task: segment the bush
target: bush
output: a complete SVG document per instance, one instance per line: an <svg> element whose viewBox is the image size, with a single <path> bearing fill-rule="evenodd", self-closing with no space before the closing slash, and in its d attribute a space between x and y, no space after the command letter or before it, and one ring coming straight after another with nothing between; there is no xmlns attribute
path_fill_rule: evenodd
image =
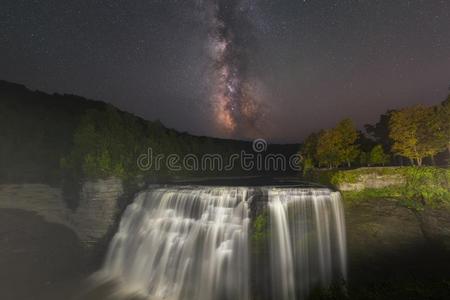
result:
<svg viewBox="0 0 450 300"><path fill-rule="evenodd" d="M345 183L355 183L358 181L359 177L360 174L358 172L346 171L339 171L332 175L332 176L330 181L332 185L337 186L340 184Z"/></svg>
<svg viewBox="0 0 450 300"><path fill-rule="evenodd" d="M255 253L260 253L268 242L269 236L270 235L268 227L269 225L269 216L267 210L262 211L253 221L252 228L252 247Z"/></svg>
<svg viewBox="0 0 450 300"><path fill-rule="evenodd" d="M434 204L441 201L450 202L450 192L449 188L450 176L450 170L446 169L431 167L417 168L419 167L408 167L403 170L406 180L406 184L403 190L403 195L408 199L419 200L427 204Z"/></svg>

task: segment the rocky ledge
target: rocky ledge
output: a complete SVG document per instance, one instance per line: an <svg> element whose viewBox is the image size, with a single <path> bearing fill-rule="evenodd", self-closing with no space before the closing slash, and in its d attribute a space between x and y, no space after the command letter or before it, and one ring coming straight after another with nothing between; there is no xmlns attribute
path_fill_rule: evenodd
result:
<svg viewBox="0 0 450 300"><path fill-rule="evenodd" d="M83 246L88 249L93 249L99 241L107 237L108 233L115 224L120 213L119 200L124 194L124 187L121 180L114 178L94 181L87 181L82 184L79 191L78 205L74 208L69 208L64 198L65 197L62 188L43 184L4 184L0 185L0 208L17 209L33 212L41 216L48 222L60 224L64 225L73 230L76 234Z"/></svg>

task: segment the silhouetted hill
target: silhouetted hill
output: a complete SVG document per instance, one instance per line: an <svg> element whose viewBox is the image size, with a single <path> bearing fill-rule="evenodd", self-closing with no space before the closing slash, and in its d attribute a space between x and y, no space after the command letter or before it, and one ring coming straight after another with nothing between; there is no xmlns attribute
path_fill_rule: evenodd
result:
<svg viewBox="0 0 450 300"><path fill-rule="evenodd" d="M59 169L59 159L71 149L73 134L84 112L89 109L105 109L106 104L102 102L89 100L71 95L51 95L38 91L32 91L21 85L0 80L0 138L1 142L0 157L0 177L4 180L17 180L38 181L45 180L55 176Z"/></svg>
<svg viewBox="0 0 450 300"><path fill-rule="evenodd" d="M158 121L148 121L126 112L122 111L107 103L67 94L50 94L28 89L23 85L0 80L0 181L15 181L38 182L59 180L63 172L75 173L80 176L103 177L111 175L122 176L133 176L139 174L136 163L137 155L147 152L148 146L159 153L185 155L190 153L197 155L208 153L217 153L227 156L244 150L252 151L251 142L195 136L167 128ZM270 145L268 151L289 155L297 151L299 145ZM166 175L194 176L183 172L174 173L169 170L163 169L158 172L151 172L151 176ZM196 172L195 176L217 175L221 172ZM236 170L228 174L220 174L221 176L242 174L242 170Z"/></svg>

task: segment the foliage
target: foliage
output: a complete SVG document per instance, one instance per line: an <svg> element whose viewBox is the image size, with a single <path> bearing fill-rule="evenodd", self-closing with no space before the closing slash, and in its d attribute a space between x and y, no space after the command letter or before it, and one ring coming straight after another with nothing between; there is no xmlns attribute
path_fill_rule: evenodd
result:
<svg viewBox="0 0 450 300"><path fill-rule="evenodd" d="M324 165L328 166L330 168L334 167L338 167L342 162L339 156L339 152L337 151L339 144L339 136L336 134L337 132L331 129L329 129L322 132L319 137L318 142L316 156L318 160L319 166Z"/></svg>
<svg viewBox="0 0 450 300"><path fill-rule="evenodd" d="M338 172L338 170L326 169L314 169L309 175L308 179L313 182L317 182L323 185L332 186L331 181L332 177Z"/></svg>
<svg viewBox="0 0 450 300"><path fill-rule="evenodd" d="M360 130L358 130L358 137L355 143L357 145L358 145L361 152L370 152L371 149L377 144L374 140L374 139L370 137Z"/></svg>
<svg viewBox="0 0 450 300"><path fill-rule="evenodd" d="M394 153L408 158L412 161L416 161L418 166L422 165L423 158L429 156L434 157L438 152L442 150L442 142L440 142L440 119L434 108L419 106L409 107L392 113L390 121L390 137L394 142L392 148Z"/></svg>
<svg viewBox="0 0 450 300"><path fill-rule="evenodd" d="M252 243L252 248L257 254L264 249L269 238L270 233L268 229L269 223L269 216L267 210L263 211L254 218L252 225L252 237L251 235Z"/></svg>
<svg viewBox="0 0 450 300"><path fill-rule="evenodd" d="M251 143L247 142L193 136L165 128L159 121L151 122L121 111L103 102L89 100L71 95L51 95L37 91L31 91L20 85L0 81L0 138L2 142L0 149L0 180L33 182L53 180L57 181L61 180L61 169L70 177L75 178L81 176L94 177L119 176L125 178L136 176L164 177L169 176L209 176L222 175L217 170L173 172L163 167L159 172L150 171L143 173L136 168L136 156L145 152L150 145L155 153L166 155L173 154L183 155L191 153L198 157L206 153L217 153L226 158L235 153L239 153L243 150L251 152ZM394 114L407 114L407 118L400 118L406 129L412 126L417 149L420 153L420 162L424 155L432 156L441 151L437 158L438 163L443 163L447 149L450 154L450 97L439 105L430 108L422 107L410 118L407 112L415 109L410 108L394 112L390 111L382 116L377 124L365 126L369 137L357 131L350 119L341 120L336 127L311 134L305 141L300 149L304 176L316 176L315 167L337 168L357 163L363 166L369 165L372 154L372 164L383 164L380 148L373 149L375 142L383 146L384 154L393 142L389 135L389 124ZM287 157L297 150L269 145L270 150L265 153L282 153ZM249 175L246 171L236 168L226 175ZM322 173L320 180L329 181L328 174ZM405 154L396 149L397 157L402 158Z"/></svg>
<svg viewBox="0 0 450 300"><path fill-rule="evenodd" d="M361 151L359 155L359 164L362 166L368 166L369 164L370 153L364 152L366 151Z"/></svg>
<svg viewBox="0 0 450 300"><path fill-rule="evenodd" d="M432 128L435 132L436 143L442 147L446 147L449 155L450 153L450 94L447 99L443 101L441 105L436 108L437 119L438 121L434 123L434 128Z"/></svg>
<svg viewBox="0 0 450 300"><path fill-rule="evenodd" d="M358 156L359 152L358 147L355 143L358 137L358 133L353 123L350 119L344 119L334 128L326 130L320 133L318 138L316 151L316 155L319 165L325 165L330 168L337 167L345 162L349 167Z"/></svg>
<svg viewBox="0 0 450 300"><path fill-rule="evenodd" d="M437 163L442 164L445 158L442 154L446 150L450 155L450 95L449 98L437 106L427 107L419 105L398 110L390 110L383 114L375 125L365 125L368 136L361 132L356 130L350 119L345 119L338 123L336 127L323 130L308 136L300 150L303 159L304 167L311 169L311 163L316 167L338 168L343 166L350 167L352 163L357 162L360 166L383 165L391 164L391 158L398 164L403 165L403 158L409 158L413 164L422 165L424 157L429 157L431 164L435 165L434 157L439 154ZM304 177L309 171L304 171Z"/></svg>
<svg viewBox="0 0 450 300"><path fill-rule="evenodd" d="M368 174L385 175L395 175L405 177L405 184L401 186L394 186L382 188L367 188L361 191L349 191L343 192L344 199L352 202L362 200L373 198L393 198L398 199L400 203L415 209L419 209L424 205L437 205L444 202L450 202L450 170L448 169L433 167L390 167L386 168L363 168L351 170L347 170L335 171L328 175L328 183L336 187L345 183L355 183L360 180L360 176Z"/></svg>
<svg viewBox="0 0 450 300"><path fill-rule="evenodd" d="M47 94L39 91L31 91L20 85L7 82L0 80L0 138L1 142L0 151L0 179L4 181L21 182L40 182L45 181L56 182L60 177L59 161L61 157L68 154L72 146L72 137L83 113L88 109L103 109L106 104L70 95Z"/></svg>
<svg viewBox="0 0 450 300"><path fill-rule="evenodd" d="M358 133L354 124L351 119L344 119L338 124L335 130L337 131L340 138L339 149L340 154L340 158L345 162L346 162L348 167L350 167L352 162L356 159L359 153L359 146L355 144L355 143L358 138Z"/></svg>
<svg viewBox="0 0 450 300"><path fill-rule="evenodd" d="M72 151L61 160L61 167L68 172L77 174L81 177L98 178L113 176L127 179L138 176L148 178L172 177L214 176L223 170L198 166L197 169L187 170L181 167L181 161L178 161L178 170L168 168L165 159L170 155L176 155L180 160L188 154L200 159L203 154L214 154L221 155L225 164L229 155L251 148L251 143L192 136L167 129L158 122L151 122L145 121L135 116L118 110L111 106L107 106L105 110L88 110L83 116L74 134ZM137 159L141 154L148 154L148 148L152 151L151 155L152 167L148 170L142 170L138 168ZM234 169L228 170L229 174L244 174L244 170L239 169L240 165L235 163ZM156 161L158 154L162 159L157 166Z"/></svg>
<svg viewBox="0 0 450 300"><path fill-rule="evenodd" d="M409 203L409 199L402 199L402 190L397 187L387 187L385 188L381 188L375 189L371 188L365 189L361 191L345 191L341 193L345 202L351 204L360 202L365 201L370 199L383 198L398 199L400 204L409 207L413 206Z"/></svg>
<svg viewBox="0 0 450 300"><path fill-rule="evenodd" d="M368 163L371 165L383 165L383 166L388 163L390 159L389 155L384 152L382 145L377 145L371 149L368 160Z"/></svg>
<svg viewBox="0 0 450 300"><path fill-rule="evenodd" d="M307 137L302 145L300 150L299 153L302 159L302 166L303 174L304 176L311 171L314 167L316 159L316 152L319 135L315 133L312 133Z"/></svg>
<svg viewBox="0 0 450 300"><path fill-rule="evenodd" d="M359 179L359 173L355 172L351 171L339 171L333 174L331 178L330 179L330 183L336 186L337 186L343 183L356 183Z"/></svg>
<svg viewBox="0 0 450 300"><path fill-rule="evenodd" d="M307 157L302 160L302 168L303 176L305 176L311 172L314 169L314 165L313 160L314 159Z"/></svg>
<svg viewBox="0 0 450 300"><path fill-rule="evenodd" d="M385 114L380 115L379 120L375 125L367 124L364 126L370 138L371 138L378 144L382 144L384 151L390 151L393 142L389 136L389 126L391 115L394 111L389 109Z"/></svg>
<svg viewBox="0 0 450 300"><path fill-rule="evenodd" d="M137 120L134 116L127 114L121 114L110 105L106 110L89 110L82 118L79 125L74 134L74 145L70 155L63 159L62 163L62 167L69 169L84 176L93 178L115 176L123 178L137 175L138 171L136 160L137 156L145 151L145 146L150 146L150 139L143 134L144 128L143 124L138 124Z"/></svg>
<svg viewBox="0 0 450 300"><path fill-rule="evenodd" d="M421 168L412 167L404 169L404 173L406 177L406 184L401 195L407 199L415 200L416 203L427 204L433 205L440 202L445 201L450 202L450 170L448 169L429 167Z"/></svg>
<svg viewBox="0 0 450 300"><path fill-rule="evenodd" d="M155 155L163 155L166 159L169 154L175 154L181 157L189 153L199 157L207 153L217 153L223 157L226 163L231 155L245 151L251 154L253 145L249 142L194 136L166 128L158 121L148 121L117 109L103 102L90 100L70 95L51 95L40 92L34 92L21 85L0 81L0 138L2 142L0 149L0 180L7 181L45 182L49 180L60 182L70 178L74 181L79 181L81 176L94 178L112 176L117 176L128 179L135 176L157 178L178 176L183 177L224 175L217 170L169 171L163 162L159 171L153 170L142 172L136 167L137 156L146 153L150 145ZM297 149L298 145L269 145L270 150L265 153L280 153L289 158ZM249 175L248 171L240 168L239 164L235 164L235 169L227 171L227 175Z"/></svg>

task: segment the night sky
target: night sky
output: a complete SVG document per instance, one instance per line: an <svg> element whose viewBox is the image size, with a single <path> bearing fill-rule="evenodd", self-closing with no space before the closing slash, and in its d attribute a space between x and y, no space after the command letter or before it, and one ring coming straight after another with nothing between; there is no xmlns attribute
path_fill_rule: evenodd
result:
<svg viewBox="0 0 450 300"><path fill-rule="evenodd" d="M332 126L344 117L352 117L358 126L376 121L379 115L389 109L420 103L428 105L440 103L447 96L450 82L450 0L444 0L307 0L135 0L131 1L53 0L0 0L0 79L21 83L31 88L49 92L70 93L108 102L150 120L160 119L166 126L195 134L246 139L261 137L277 142L299 142L311 131Z"/></svg>

